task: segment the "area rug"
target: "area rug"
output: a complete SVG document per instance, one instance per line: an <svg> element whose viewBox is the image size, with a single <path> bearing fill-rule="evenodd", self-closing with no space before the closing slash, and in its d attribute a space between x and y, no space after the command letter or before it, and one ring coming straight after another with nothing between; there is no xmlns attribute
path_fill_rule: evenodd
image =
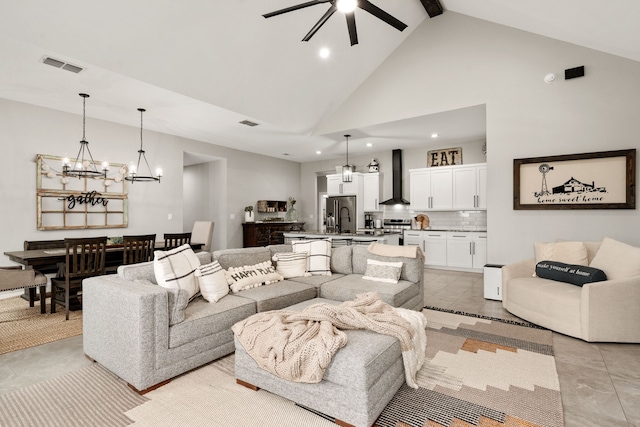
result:
<svg viewBox="0 0 640 427"><path fill-rule="evenodd" d="M403 386L384 410L374 426L381 427L503 427L563 427L563 414L550 331L432 310L423 310L428 320L427 362L417 377L420 388L416 390ZM104 420L77 425L134 426L207 426L279 427L283 426L336 427L333 422L296 405L292 402L263 390L254 391L236 384L234 376L234 358L233 354L174 379L170 383L148 393L142 398L129 389L123 381L105 371L97 364L32 387L47 386L39 389L28 388L0 396L0 414L18 414L17 420L27 418L29 422L0 418L0 425L49 426L75 425L56 422L59 411L72 416L78 406L92 409L83 412L98 412ZM58 392L49 392L55 382L66 384L64 388L79 391L63 398L64 405L45 404L42 409L43 416L34 420L34 395L42 402L61 401ZM116 390L107 394L92 391L93 387ZM56 417L48 416L54 410Z"/></svg>
<svg viewBox="0 0 640 427"><path fill-rule="evenodd" d="M377 427L419 426L424 427L449 426L454 427L469 426L560 427L564 425L562 405L550 331L510 324L498 319L492 320L432 310L423 310L428 320L427 333L428 339L426 356L428 361L418 375L419 389L415 390L404 385L387 406L376 423Z"/></svg>
<svg viewBox="0 0 640 427"><path fill-rule="evenodd" d="M146 398L135 393L122 381L98 364L93 364L71 373L8 393L0 395L0 426L43 427L51 426L62 427L122 427L131 424L131 420L124 415L126 411L145 402Z"/></svg>
<svg viewBox="0 0 640 427"><path fill-rule="evenodd" d="M82 311L70 311L69 321L65 321L65 314L63 308L54 314L49 313L41 314L39 302L33 307L29 307L29 302L18 296L0 300L0 354L11 352L75 336L82 334ZM47 311L50 311L50 305L47 303Z"/></svg>

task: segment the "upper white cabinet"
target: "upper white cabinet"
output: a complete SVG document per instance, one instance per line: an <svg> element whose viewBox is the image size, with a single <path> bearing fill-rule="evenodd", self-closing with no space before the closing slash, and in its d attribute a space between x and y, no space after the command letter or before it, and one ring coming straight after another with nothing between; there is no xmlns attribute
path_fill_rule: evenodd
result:
<svg viewBox="0 0 640 427"><path fill-rule="evenodd" d="M476 165L456 167L452 168L453 176L453 210L460 210L486 209L486 163L480 165Z"/></svg>
<svg viewBox="0 0 640 427"><path fill-rule="evenodd" d="M410 175L410 199L411 209L416 210L451 210L453 206L452 181L452 170L449 168L425 168L421 169L413 169L409 171Z"/></svg>
<svg viewBox="0 0 640 427"><path fill-rule="evenodd" d="M381 179L381 175L378 173L363 174L363 194L364 212L371 212L380 211L381 187L380 183Z"/></svg>
<svg viewBox="0 0 640 427"><path fill-rule="evenodd" d="M464 210L477 210L486 209L486 164L476 164L472 165L448 166L441 167L414 169L410 170L410 201L412 210L431 211Z"/></svg>
<svg viewBox="0 0 640 427"><path fill-rule="evenodd" d="M351 182L342 182L342 175L340 174L327 175L327 195L332 196L351 195L362 196L362 187L363 179L361 173L354 173L352 177L353 178Z"/></svg>

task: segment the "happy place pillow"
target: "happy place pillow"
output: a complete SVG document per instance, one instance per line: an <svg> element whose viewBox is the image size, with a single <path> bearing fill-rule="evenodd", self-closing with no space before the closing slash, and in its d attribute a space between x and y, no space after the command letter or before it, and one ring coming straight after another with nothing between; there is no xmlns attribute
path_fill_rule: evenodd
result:
<svg viewBox="0 0 640 427"><path fill-rule="evenodd" d="M298 253L308 252L306 271L314 275L332 275L331 270L331 239L329 239L292 241L293 252Z"/></svg>
<svg viewBox="0 0 640 427"><path fill-rule="evenodd" d="M293 252L282 252L274 254L272 259L276 264L276 271L282 275L286 279L296 277L311 276L306 272L308 252L297 253Z"/></svg>
<svg viewBox="0 0 640 427"><path fill-rule="evenodd" d="M229 288L224 271L217 260L209 264L198 266L199 273L198 282L200 291L204 299L210 302L217 302L229 292Z"/></svg>
<svg viewBox="0 0 640 427"><path fill-rule="evenodd" d="M189 295L189 299L193 299L198 294L199 290L198 283L196 278L197 268L200 264L199 258L195 254L189 245L185 244L177 248L167 251L154 251L154 270L157 283L164 288L185 289Z"/></svg>
<svg viewBox="0 0 640 427"><path fill-rule="evenodd" d="M607 276L602 270L588 266L569 264L552 261L542 261L536 264L536 273L537 277L563 282L582 287L584 284L608 280Z"/></svg>
<svg viewBox="0 0 640 427"><path fill-rule="evenodd" d="M255 265L239 267L236 268L232 267L225 271L225 276L232 292L236 293L242 290L261 286L267 284L278 282L284 279L282 275L275 270L270 261L256 264Z"/></svg>
<svg viewBox="0 0 640 427"><path fill-rule="evenodd" d="M367 267L363 279L368 280L389 283L398 283L400 276L403 262L384 262L371 259L367 259Z"/></svg>
<svg viewBox="0 0 640 427"><path fill-rule="evenodd" d="M605 237L595 256L590 264L591 267L598 268L604 271L609 279L618 279L640 275L640 248L636 247Z"/></svg>

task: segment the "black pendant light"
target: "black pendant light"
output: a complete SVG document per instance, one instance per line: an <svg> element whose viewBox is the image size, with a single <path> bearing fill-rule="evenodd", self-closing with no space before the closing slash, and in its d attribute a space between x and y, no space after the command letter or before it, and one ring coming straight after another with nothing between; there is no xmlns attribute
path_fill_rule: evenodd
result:
<svg viewBox="0 0 640 427"><path fill-rule="evenodd" d="M352 182L353 178L353 175L355 168L354 166L349 164L348 155L348 142L351 135L344 135L346 139L346 163L342 168L342 181L345 182Z"/></svg>
<svg viewBox="0 0 640 427"><path fill-rule="evenodd" d="M104 162L100 172L98 169L89 148L89 143L86 139L85 130L86 132L86 99L90 96L87 94L82 93L78 94L83 98L83 110L82 133L82 139L80 142L80 148L72 166L71 160L65 157L63 160L63 176L83 178L104 177L106 180L106 174L108 170L109 166L107 162Z"/></svg>
<svg viewBox="0 0 640 427"><path fill-rule="evenodd" d="M146 157L143 147L143 114L146 110L142 108L137 108L140 113L141 122L140 131L140 148L138 151L138 159L136 165L131 164L128 169L128 173L125 179L133 183L137 181L144 182L151 182L155 181L160 182L162 175L162 169L157 167L155 176L151 173L151 169ZM140 169L141 160L144 160L144 164L146 164L148 175L142 175Z"/></svg>

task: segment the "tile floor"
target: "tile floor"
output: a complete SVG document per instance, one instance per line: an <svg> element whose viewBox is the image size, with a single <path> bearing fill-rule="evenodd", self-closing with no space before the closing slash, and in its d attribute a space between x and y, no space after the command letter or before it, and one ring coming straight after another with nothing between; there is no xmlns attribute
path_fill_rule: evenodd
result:
<svg viewBox="0 0 640 427"><path fill-rule="evenodd" d="M593 344L554 333L553 341L564 409L566 427L640 427L640 344ZM82 351L82 336L72 338L16 352L0 355L0 394L55 377L89 364ZM501 303L483 299L483 274L429 269L425 271L425 305L434 306L507 319L515 318L503 309Z"/></svg>

